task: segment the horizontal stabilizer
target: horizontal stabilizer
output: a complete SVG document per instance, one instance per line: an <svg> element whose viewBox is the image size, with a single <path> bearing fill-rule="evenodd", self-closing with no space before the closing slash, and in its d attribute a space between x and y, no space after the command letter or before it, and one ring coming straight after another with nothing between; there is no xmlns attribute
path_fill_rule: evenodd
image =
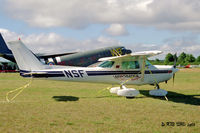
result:
<svg viewBox="0 0 200 133"><path fill-rule="evenodd" d="M39 75L42 74L40 75L44 74L47 74L47 72L31 72L29 73L23 73L23 75L31 75L35 74Z"/></svg>

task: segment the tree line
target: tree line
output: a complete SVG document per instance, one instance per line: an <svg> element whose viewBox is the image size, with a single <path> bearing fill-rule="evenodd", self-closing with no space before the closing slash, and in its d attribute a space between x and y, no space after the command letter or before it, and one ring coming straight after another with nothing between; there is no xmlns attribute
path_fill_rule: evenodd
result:
<svg viewBox="0 0 200 133"><path fill-rule="evenodd" d="M195 65L199 65L200 63L200 57L199 55L196 59L192 54L187 54L184 52L182 52L178 57L175 53L174 55L170 53L169 53L166 55L164 60L154 59L156 60L150 60L151 63L154 64L170 65L173 65L176 60L176 65L179 65L184 66L190 64Z"/></svg>

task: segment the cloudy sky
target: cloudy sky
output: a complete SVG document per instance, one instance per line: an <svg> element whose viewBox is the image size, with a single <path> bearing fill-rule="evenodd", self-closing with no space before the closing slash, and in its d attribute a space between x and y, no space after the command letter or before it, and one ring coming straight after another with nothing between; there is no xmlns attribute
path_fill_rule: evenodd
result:
<svg viewBox="0 0 200 133"><path fill-rule="evenodd" d="M177 52L178 54L184 51L199 57L200 53L200 0L47 0L0 0L0 31L5 39L7 41L16 40L20 37L23 42L34 52L39 53L55 53L90 50L97 48L118 45L122 45L134 51L155 50L160 50L164 52L163 56L160 56L161 59L165 54L169 52L173 53Z"/></svg>

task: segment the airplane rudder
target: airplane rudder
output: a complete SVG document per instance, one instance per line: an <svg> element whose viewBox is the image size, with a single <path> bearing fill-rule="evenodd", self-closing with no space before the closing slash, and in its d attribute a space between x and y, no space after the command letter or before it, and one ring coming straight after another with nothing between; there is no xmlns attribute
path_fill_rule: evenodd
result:
<svg viewBox="0 0 200 133"><path fill-rule="evenodd" d="M8 42L10 49L11 49L17 63L20 70L28 71L32 70L36 70L43 69L44 67L44 66L33 53L33 52L28 49L22 42L21 40L17 41Z"/></svg>

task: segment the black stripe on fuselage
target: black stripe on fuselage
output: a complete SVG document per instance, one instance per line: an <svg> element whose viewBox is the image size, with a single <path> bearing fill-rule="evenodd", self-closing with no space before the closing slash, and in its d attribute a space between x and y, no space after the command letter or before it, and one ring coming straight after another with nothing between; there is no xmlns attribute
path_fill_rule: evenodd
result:
<svg viewBox="0 0 200 133"><path fill-rule="evenodd" d="M20 70L20 73L28 73L33 72L31 73L36 73L39 72L37 73L44 72L45 72L49 74L63 74L63 71L32 71Z"/></svg>
<svg viewBox="0 0 200 133"><path fill-rule="evenodd" d="M20 75L24 77L30 77L41 78L56 77L65 77L65 76L62 71L33 71L20 70ZM46 73L41 73L41 72L45 72ZM38 74L33 74L36 73L37 73L38 72Z"/></svg>
<svg viewBox="0 0 200 133"><path fill-rule="evenodd" d="M141 74L141 71L137 70L139 71L87 71L85 72L89 75L87 76L97 76L110 75L114 75L129 74ZM169 73L169 70L150 70L152 71L147 70L146 69L145 74L158 74Z"/></svg>
<svg viewBox="0 0 200 133"><path fill-rule="evenodd" d="M87 71L85 72L89 75L87 76L98 76L103 75L101 76L106 75L113 75L128 74L141 74L141 72L139 71Z"/></svg>
<svg viewBox="0 0 200 133"><path fill-rule="evenodd" d="M64 71L32 71L33 72L32 73L36 72L34 73L40 73L42 74L29 74L31 71L29 71L20 70L20 75L24 77L29 77L33 76L31 77L41 78L56 77L65 77L64 73L62 72ZM137 71L86 71L87 75L90 76L99 76L112 75L133 74L141 74L141 71L139 70L135 70ZM147 70L146 69L145 74L162 74L169 73L170 70L150 70L152 71ZM44 74L42 73L40 72L45 72Z"/></svg>

